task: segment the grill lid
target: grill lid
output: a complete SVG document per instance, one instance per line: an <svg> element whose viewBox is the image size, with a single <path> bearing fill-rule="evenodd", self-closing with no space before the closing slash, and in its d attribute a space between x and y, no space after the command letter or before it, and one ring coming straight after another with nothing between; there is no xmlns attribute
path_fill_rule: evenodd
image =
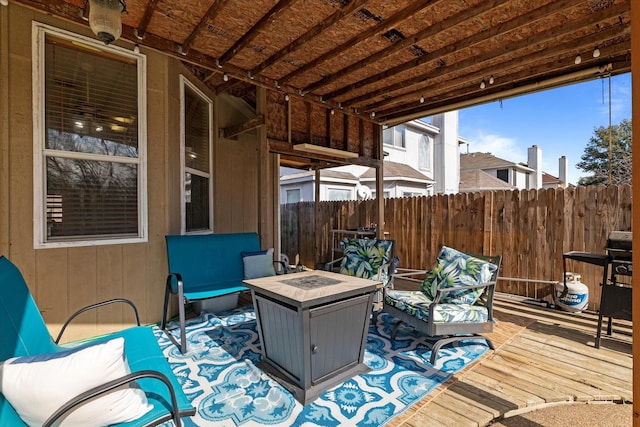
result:
<svg viewBox="0 0 640 427"><path fill-rule="evenodd" d="M607 250L616 252L623 251L631 252L632 248L632 232L618 231L611 231L608 237L607 244Z"/></svg>

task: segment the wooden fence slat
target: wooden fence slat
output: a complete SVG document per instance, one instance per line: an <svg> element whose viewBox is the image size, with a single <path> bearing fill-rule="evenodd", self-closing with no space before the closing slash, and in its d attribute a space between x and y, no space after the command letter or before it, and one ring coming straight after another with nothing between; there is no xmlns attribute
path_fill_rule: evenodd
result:
<svg viewBox="0 0 640 427"><path fill-rule="evenodd" d="M385 199L385 230L390 238L396 242L396 253L401 258L401 267L422 269L431 267L442 245L450 246L463 251L486 254L501 254L503 258L500 278L517 278L519 281L499 280L497 291L540 298L549 290L548 286L525 283L520 280L562 280L562 254L571 250L604 253L608 233L615 230L631 231L631 186L572 187L565 189L522 190ZM282 251L293 261L298 253L303 264L310 266L318 266L330 260L332 251L331 229L368 227L377 222L376 200L320 202L318 211L319 235L315 236L314 221L314 202L281 205ZM568 262L568 270L579 273L590 292L590 309L598 309L602 271L601 267L576 262Z"/></svg>

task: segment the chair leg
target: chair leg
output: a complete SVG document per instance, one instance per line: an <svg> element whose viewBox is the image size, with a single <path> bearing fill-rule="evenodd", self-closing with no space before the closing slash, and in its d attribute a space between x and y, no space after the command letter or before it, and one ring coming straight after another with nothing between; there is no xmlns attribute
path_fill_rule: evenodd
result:
<svg viewBox="0 0 640 427"><path fill-rule="evenodd" d="M400 326L403 322L402 320L399 320L394 326L391 333L391 339L395 340L397 332Z"/></svg>
<svg viewBox="0 0 640 427"><path fill-rule="evenodd" d="M467 336L452 336L443 338L438 340L433 346L431 350L430 363L434 366L437 357L437 353L441 347L447 344L454 342L472 339L484 339L491 350L495 350L494 345L490 339L480 335L471 335Z"/></svg>

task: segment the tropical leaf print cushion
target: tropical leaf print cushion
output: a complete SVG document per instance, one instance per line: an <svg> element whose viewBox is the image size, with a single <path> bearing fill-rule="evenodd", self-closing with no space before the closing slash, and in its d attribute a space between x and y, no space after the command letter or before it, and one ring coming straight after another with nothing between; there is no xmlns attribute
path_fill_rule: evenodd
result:
<svg viewBox="0 0 640 427"><path fill-rule="evenodd" d="M343 239L344 245L344 256L340 266L340 273L356 277L379 280L386 284L388 277L377 277L379 268L384 264L389 262L391 254L392 240L367 239L353 238L348 237Z"/></svg>
<svg viewBox="0 0 640 427"><path fill-rule="evenodd" d="M489 282L498 266L448 247L443 246L437 258L435 267L429 272L422 285L422 291L431 299L435 299L437 289L479 284ZM446 292L442 296L439 303L465 304L474 304L483 292L484 288Z"/></svg>

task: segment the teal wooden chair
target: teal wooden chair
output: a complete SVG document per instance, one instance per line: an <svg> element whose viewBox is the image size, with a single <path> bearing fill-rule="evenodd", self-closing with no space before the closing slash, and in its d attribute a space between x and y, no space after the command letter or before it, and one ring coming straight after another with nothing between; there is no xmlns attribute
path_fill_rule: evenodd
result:
<svg viewBox="0 0 640 427"><path fill-rule="evenodd" d="M124 341L123 350L130 373L87 390L76 396L70 396L42 425L52 425L96 396L103 397L113 390L135 382L138 389L143 391L150 408L143 416L132 421L115 424L122 426L139 426L154 425L170 420L177 426L181 426L181 417L195 415L195 410L181 388L158 344L152 329L144 326L136 326L111 334L92 339L76 347L62 346L57 343L69 321L87 310L113 303L126 303L132 306L137 320L138 315L134 305L129 301L120 299L103 302L83 309L74 314L64 326L57 340L52 339L38 308L18 268L5 257L0 255L0 359L0 363L14 357L13 362L1 364L4 375L8 375L9 369L21 369L23 373L29 373L29 369L35 369L36 363L46 363L77 354L82 350L94 350L110 342ZM14 384L0 383L0 426L23 426L27 425L6 398ZM46 374L39 378L40 386L52 387L62 395L67 382L82 383L83 377L73 375L74 364L69 363L70 375L59 384L48 384ZM31 399L30 389L11 390L12 395L22 394ZM93 359L91 369L99 372L101 368Z"/></svg>
<svg viewBox="0 0 640 427"><path fill-rule="evenodd" d="M493 298L502 256L486 256L466 254L445 246L441 250L433 269L429 271L424 270L398 273L395 278L399 283L401 278L420 285L420 290L405 290L385 289L383 306L382 310L398 319L391 332L391 338L395 339L400 327L404 323L410 325L421 333L437 338L431 351L430 362L435 363L439 349L443 346L453 342L471 339L484 339L490 348L494 349L493 342L480 334L493 332ZM414 277L425 277L418 280Z"/></svg>

